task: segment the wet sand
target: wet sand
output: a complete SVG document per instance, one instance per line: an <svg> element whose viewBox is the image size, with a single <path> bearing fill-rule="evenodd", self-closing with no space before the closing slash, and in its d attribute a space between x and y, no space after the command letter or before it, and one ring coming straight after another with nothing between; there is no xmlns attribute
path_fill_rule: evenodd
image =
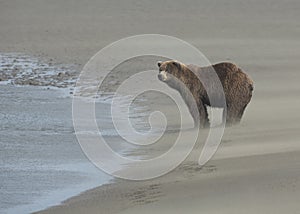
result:
<svg viewBox="0 0 300 214"><path fill-rule="evenodd" d="M253 98L245 113L242 123L238 126L227 128L220 147L213 159L201 169L196 165L201 146L197 147L186 161L174 171L162 177L148 181L138 182L119 180L114 184L106 185L83 193L41 213L224 213L297 213L300 207L298 200L300 196L300 175L299 168L300 160L299 127L300 88L299 81L300 36L299 15L300 3L296 1L236 1L168 1L164 3L149 1L123 1L117 4L110 1L57 1L35 0L28 2L14 0L0 3L0 51L5 52L22 52L44 57L58 62L78 64L78 70L101 48L116 40L127 36L144 33L157 33L175 36L193 44L201 50L212 63L227 60L237 63L253 78L255 85ZM158 104L163 101L157 100Z"/></svg>

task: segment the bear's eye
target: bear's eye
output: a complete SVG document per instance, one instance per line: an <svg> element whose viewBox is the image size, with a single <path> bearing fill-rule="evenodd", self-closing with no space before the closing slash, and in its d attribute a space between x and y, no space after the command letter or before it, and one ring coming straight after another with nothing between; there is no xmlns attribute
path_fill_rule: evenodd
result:
<svg viewBox="0 0 300 214"><path fill-rule="evenodd" d="M167 66L165 70L167 73L170 73L170 66Z"/></svg>

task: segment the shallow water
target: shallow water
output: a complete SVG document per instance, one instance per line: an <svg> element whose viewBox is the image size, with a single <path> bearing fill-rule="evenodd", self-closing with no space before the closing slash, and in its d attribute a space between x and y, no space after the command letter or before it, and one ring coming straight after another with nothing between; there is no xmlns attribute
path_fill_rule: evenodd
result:
<svg viewBox="0 0 300 214"><path fill-rule="evenodd" d="M90 188L109 182L112 178L100 171L89 162L81 150L74 133L71 115L71 98L66 98L61 90L29 86L18 87L10 85L0 85L0 163L0 186L1 190L0 195L0 213L27 213L48 207Z"/></svg>
<svg viewBox="0 0 300 214"><path fill-rule="evenodd" d="M0 180L0 213L27 213L40 210L59 203L64 200L83 191L112 181L112 177L107 175L98 169L85 157L78 143L74 132L72 120L72 101L71 96L77 76L75 69L70 65L54 65L51 59L47 62L37 58L19 53L0 53Z"/></svg>

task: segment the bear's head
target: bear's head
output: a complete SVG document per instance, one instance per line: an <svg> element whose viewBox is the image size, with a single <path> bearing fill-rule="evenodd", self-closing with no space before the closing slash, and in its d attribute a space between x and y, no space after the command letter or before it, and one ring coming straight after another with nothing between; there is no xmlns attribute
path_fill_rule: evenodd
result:
<svg viewBox="0 0 300 214"><path fill-rule="evenodd" d="M157 62L159 69L158 79L168 84L171 84L179 80L183 81L182 80L184 69L184 65L181 63L177 61L173 60L168 60L170 61L160 62L162 61Z"/></svg>

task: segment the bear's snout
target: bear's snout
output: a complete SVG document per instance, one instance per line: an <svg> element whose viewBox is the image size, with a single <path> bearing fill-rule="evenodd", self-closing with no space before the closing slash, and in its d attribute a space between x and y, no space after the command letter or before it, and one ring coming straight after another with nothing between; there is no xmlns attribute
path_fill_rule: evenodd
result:
<svg viewBox="0 0 300 214"><path fill-rule="evenodd" d="M165 71L160 71L158 75L158 79L162 81L166 81L167 79L167 75Z"/></svg>

